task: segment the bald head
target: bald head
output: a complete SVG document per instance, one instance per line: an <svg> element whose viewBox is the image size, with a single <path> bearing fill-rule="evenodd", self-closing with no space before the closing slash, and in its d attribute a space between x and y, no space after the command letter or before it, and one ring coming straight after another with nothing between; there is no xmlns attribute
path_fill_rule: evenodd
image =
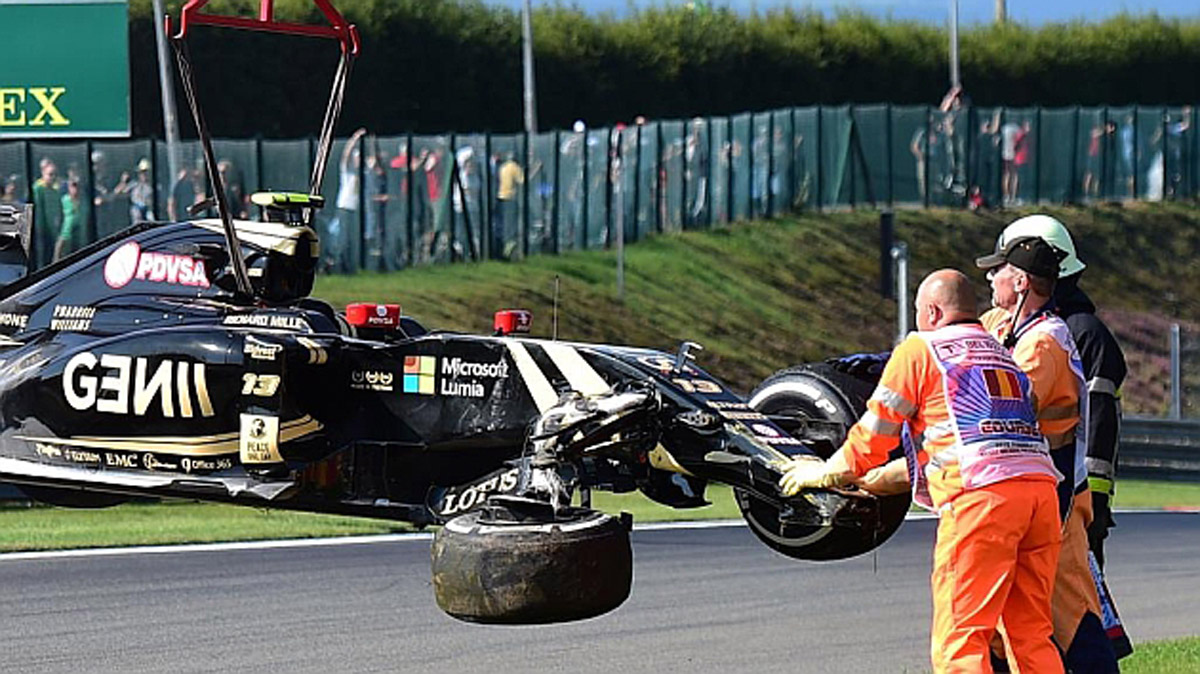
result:
<svg viewBox="0 0 1200 674"><path fill-rule="evenodd" d="M978 316L976 311L977 303L975 290L967 276L955 269L942 269L929 274L923 281L917 291L916 302L919 329L925 330L934 329L955 321L974 319Z"/></svg>

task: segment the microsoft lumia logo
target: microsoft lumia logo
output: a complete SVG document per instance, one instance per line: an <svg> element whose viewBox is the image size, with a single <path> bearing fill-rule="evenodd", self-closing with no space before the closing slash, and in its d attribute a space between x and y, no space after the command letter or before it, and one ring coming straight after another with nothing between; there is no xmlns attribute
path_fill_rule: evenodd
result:
<svg viewBox="0 0 1200 674"><path fill-rule="evenodd" d="M416 393L424 395L434 395L435 389L436 356L406 356L403 369L403 385L402 392L407 393Z"/></svg>

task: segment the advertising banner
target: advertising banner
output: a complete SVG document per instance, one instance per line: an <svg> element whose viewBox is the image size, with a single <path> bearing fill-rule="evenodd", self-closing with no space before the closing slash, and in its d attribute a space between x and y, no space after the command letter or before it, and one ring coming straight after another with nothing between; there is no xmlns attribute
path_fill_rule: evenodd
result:
<svg viewBox="0 0 1200 674"><path fill-rule="evenodd" d="M0 0L0 24L3 28L0 51L0 139L72 137L128 137L130 133L130 106L127 2L108 0Z"/></svg>

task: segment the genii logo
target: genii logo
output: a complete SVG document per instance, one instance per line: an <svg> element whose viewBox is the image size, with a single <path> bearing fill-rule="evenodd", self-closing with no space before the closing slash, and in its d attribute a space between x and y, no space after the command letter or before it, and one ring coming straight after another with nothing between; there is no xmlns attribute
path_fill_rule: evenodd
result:
<svg viewBox="0 0 1200 674"><path fill-rule="evenodd" d="M179 417L190 418L197 413L203 417L213 417L215 412L208 392L205 363L165 358L155 362L148 358L113 354L95 354L81 351L67 362L62 375L62 389L67 403L77 411L93 410L109 414L145 416L154 408L165 418Z"/></svg>
<svg viewBox="0 0 1200 674"><path fill-rule="evenodd" d="M142 252L138 243L130 240L112 252L105 262L104 273L105 282L110 288L119 289L136 279L145 281L206 288L210 285L208 281L204 262L187 256L154 252Z"/></svg>

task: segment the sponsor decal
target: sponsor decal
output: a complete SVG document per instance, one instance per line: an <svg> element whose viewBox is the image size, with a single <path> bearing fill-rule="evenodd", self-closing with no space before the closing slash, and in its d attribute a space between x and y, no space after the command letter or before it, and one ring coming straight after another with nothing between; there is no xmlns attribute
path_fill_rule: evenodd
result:
<svg viewBox="0 0 1200 674"><path fill-rule="evenodd" d="M437 394L445 396L479 398L485 397L494 381L508 378L510 367L508 362L503 359L493 362L483 362L466 360L460 357L406 356L404 366L402 392L429 395Z"/></svg>
<svg viewBox="0 0 1200 674"><path fill-rule="evenodd" d="M56 305L53 310L50 326L50 330L57 331L64 331L85 332L90 330L92 321L97 309L93 307L70 305Z"/></svg>
<svg viewBox="0 0 1200 674"><path fill-rule="evenodd" d="M406 356L404 361L403 372L402 393L417 393L423 395L433 395L435 391L436 367L436 356Z"/></svg>
<svg viewBox="0 0 1200 674"><path fill-rule="evenodd" d="M270 397L274 396L281 382L281 375L271 374L245 373L243 376L243 382L242 395L251 395L261 397Z"/></svg>
<svg viewBox="0 0 1200 674"><path fill-rule="evenodd" d="M279 451L279 418L275 416L247 414L240 414L240 425L239 452L242 464L249 464L279 463L283 461Z"/></svg>
<svg viewBox="0 0 1200 674"><path fill-rule="evenodd" d="M279 314L234 314L223 317L222 325L229 326L242 326L301 331L310 331L308 323L302 318L298 316Z"/></svg>
<svg viewBox="0 0 1200 674"><path fill-rule="evenodd" d="M772 445L786 445L793 446L802 445L801 441L782 433L778 429L768 424L757 423L748 425L757 439Z"/></svg>
<svg viewBox="0 0 1200 674"><path fill-rule="evenodd" d="M507 379L509 372L509 364L503 359L490 363L467 361L458 357L442 359L440 394L450 396L483 398L490 387L479 379L492 380Z"/></svg>
<svg viewBox="0 0 1200 674"><path fill-rule="evenodd" d="M205 288L209 287L204 262L187 256L156 252L143 252L137 242L131 241L120 246L110 254L105 263L104 270L105 281L110 288L118 289L135 280Z"/></svg>
<svg viewBox="0 0 1200 674"><path fill-rule="evenodd" d="M1040 433L1036 425L1020 419L983 419L978 424L978 429L981 433L988 434L1016 434L1036 438L1040 437Z"/></svg>
<svg viewBox="0 0 1200 674"><path fill-rule="evenodd" d="M766 420L767 416L759 412L752 411L728 410L720 410L719 413L722 417L730 420L747 421L757 421Z"/></svg>
<svg viewBox="0 0 1200 674"><path fill-rule="evenodd" d="M393 373L389 372L374 370L361 370L351 372L351 388L359 390L368 390L386 392L390 392L394 390L393 385L394 377Z"/></svg>
<svg viewBox="0 0 1200 674"><path fill-rule="evenodd" d="M803 444L800 440L789 436L772 436L768 437L764 436L754 436L759 440L771 445L799 446Z"/></svg>
<svg viewBox="0 0 1200 674"><path fill-rule="evenodd" d="M112 414L145 416L157 399L162 416L190 418L198 411L201 416L211 417L215 414L207 388L205 364L167 358L159 359L155 362L148 358L109 354L97 355L91 352L81 352L72 357L65 366L62 377L62 388L66 401L73 409L81 411L92 410Z"/></svg>
<svg viewBox="0 0 1200 674"><path fill-rule="evenodd" d="M1019 400L1023 397L1019 379L1015 373L1010 371L984 368L982 371L989 395L993 398L1002 399Z"/></svg>
<svg viewBox="0 0 1200 674"><path fill-rule="evenodd" d="M266 343L256 338L252 335L247 335L245 339L243 352L254 360L274 361L280 352L284 349L283 345Z"/></svg>
<svg viewBox="0 0 1200 674"><path fill-rule="evenodd" d="M0 127L9 127L13 126L28 127L59 126L69 126L71 122L60 109L58 99L68 92L67 86L9 87L0 88Z"/></svg>
<svg viewBox="0 0 1200 674"><path fill-rule="evenodd" d="M502 473L495 474L475 484L469 486L464 489L454 488L448 491L443 498L439 513L447 517L460 514L484 502L489 495L514 491L517 486L519 474L519 469L514 467Z"/></svg>
<svg viewBox="0 0 1200 674"><path fill-rule="evenodd" d="M29 316L24 314L9 312L0 312L0 327L15 327L22 330L27 327Z"/></svg>
<svg viewBox="0 0 1200 674"><path fill-rule="evenodd" d="M750 424L750 428L758 435L768 437L780 437L782 434L772 426L765 424Z"/></svg>
<svg viewBox="0 0 1200 674"><path fill-rule="evenodd" d="M707 401L707 404L714 409L723 410L750 410L749 406L745 403L740 401Z"/></svg>
<svg viewBox="0 0 1200 674"><path fill-rule="evenodd" d="M70 446L59 446L43 443L35 443L35 449L39 455L63 460L68 462L102 466L109 468L158 472L209 473L232 468L234 464L232 457L180 457L148 452L113 450L99 451Z"/></svg>
<svg viewBox="0 0 1200 674"><path fill-rule="evenodd" d="M704 379L693 379L675 378L671 380L675 386L687 393L698 393L708 395L720 394L723 392L721 387L713 381Z"/></svg>

